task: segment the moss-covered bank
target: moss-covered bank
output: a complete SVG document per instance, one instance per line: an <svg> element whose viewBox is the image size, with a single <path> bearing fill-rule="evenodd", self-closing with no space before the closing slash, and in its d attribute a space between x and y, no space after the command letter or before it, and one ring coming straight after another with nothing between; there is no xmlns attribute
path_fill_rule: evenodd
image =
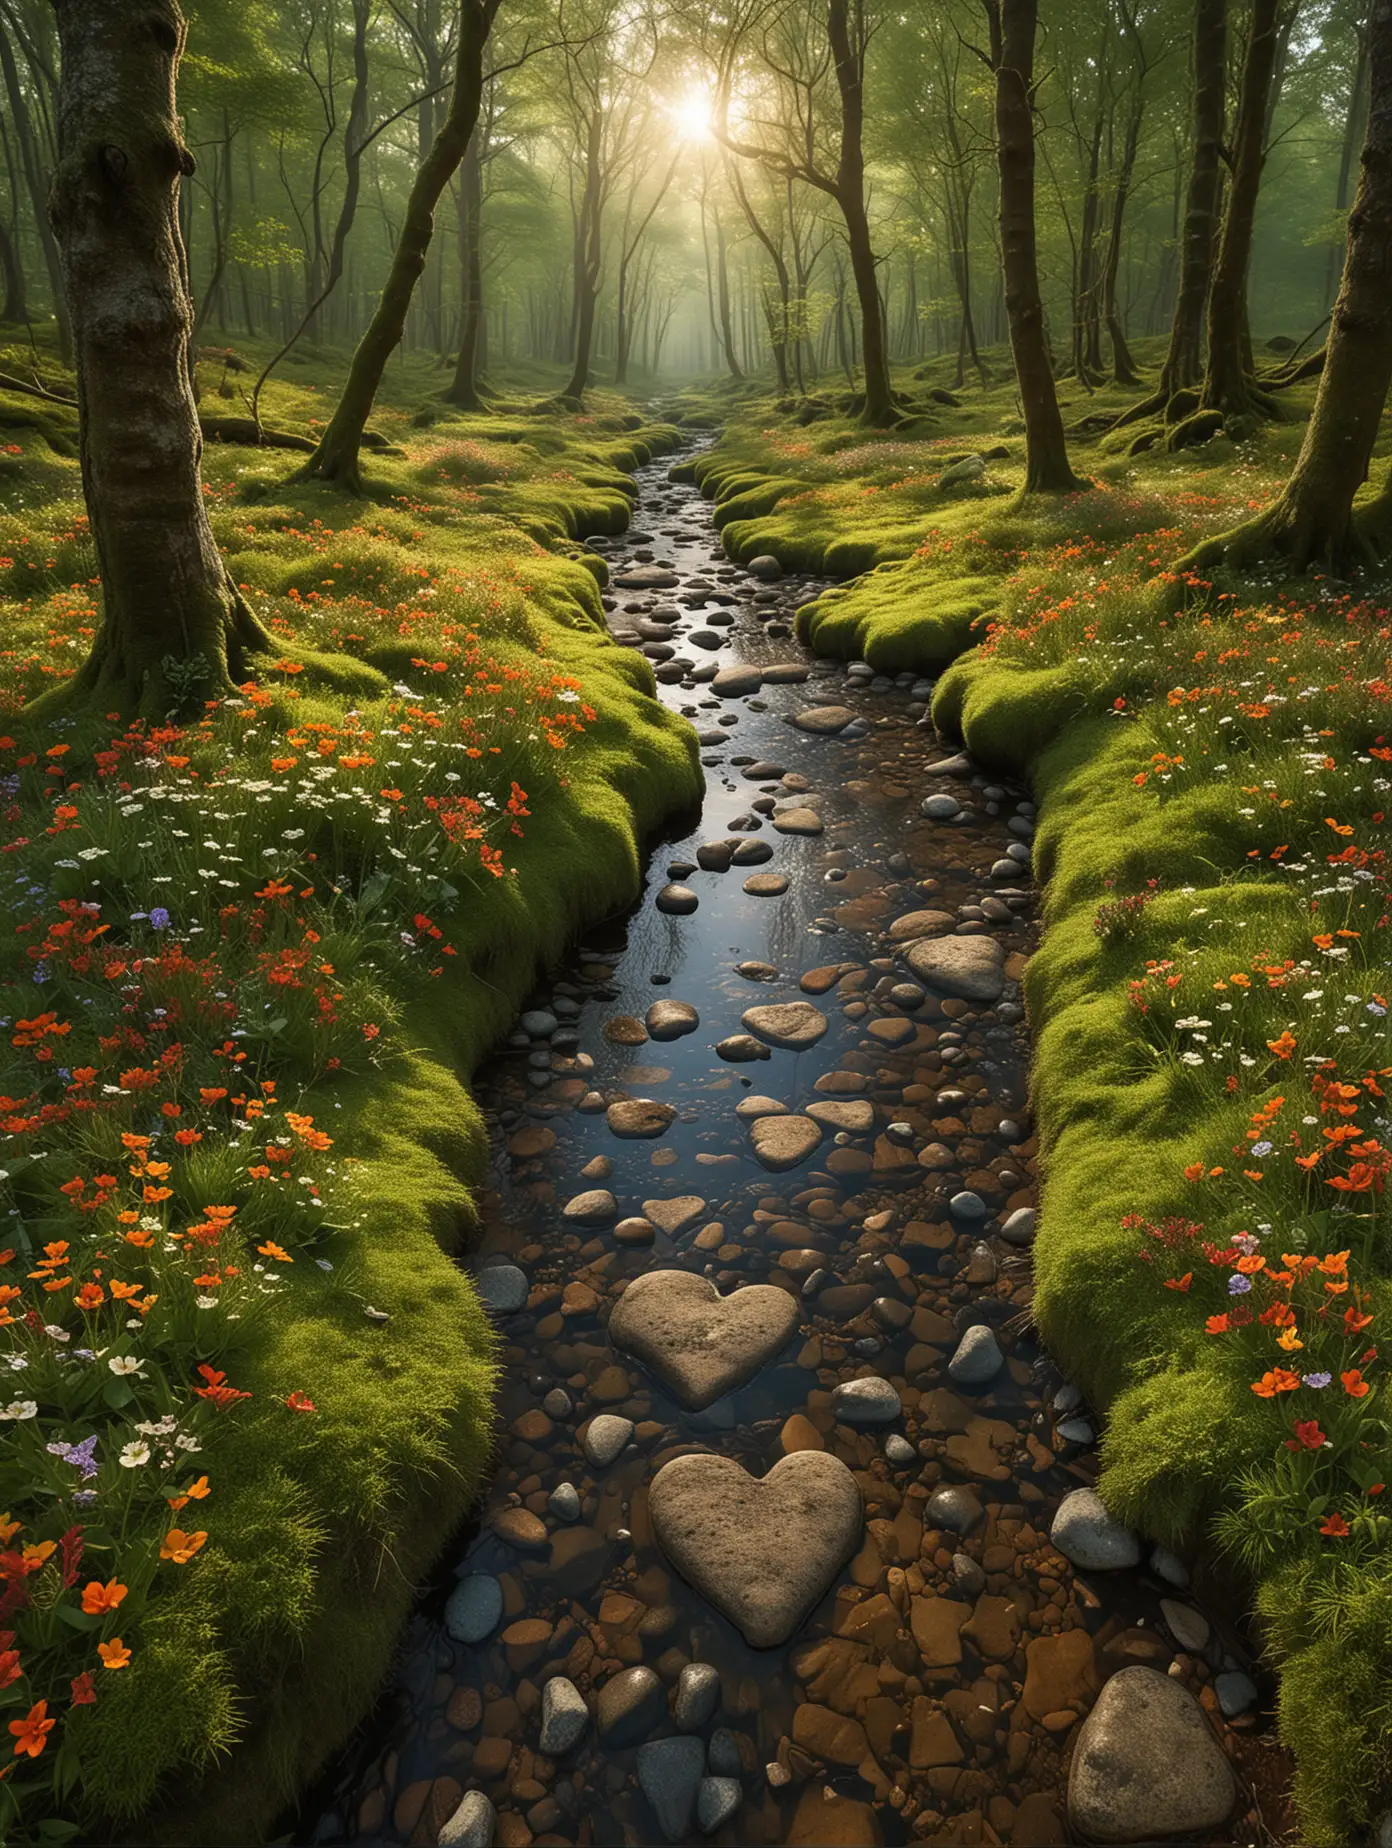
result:
<svg viewBox="0 0 1392 1848"><path fill-rule="evenodd" d="M1107 1414L1102 1492L1126 1520L1249 1585L1271 1659L1280 1669L1280 1730L1298 1758L1297 1795L1307 1839L1323 1848L1367 1840L1392 1797L1392 1523L1380 1511L1389 1435L1377 1340L1388 1307L1392 1249L1384 1224L1388 884L1384 849L1392 757L1387 584L1273 579L1216 584L1176 577L1170 566L1203 533L1231 525L1273 491L1300 440L1299 416L1237 446L1223 436L1187 454L1125 453L1135 435L1074 441L1091 493L1018 506L1020 443L1007 395L975 392L931 434L874 439L832 414L801 424L763 404L746 411L694 473L718 502L730 554L860 575L802 610L799 631L817 649L893 669L941 670L932 716L983 763L1030 777L1042 808L1035 867L1046 888L1046 934L1025 983L1036 1036L1033 1094L1047 1158L1036 1261L1038 1322L1053 1349ZM1122 407L1064 391L1069 416ZM984 457L956 486L938 476L966 453Z"/></svg>

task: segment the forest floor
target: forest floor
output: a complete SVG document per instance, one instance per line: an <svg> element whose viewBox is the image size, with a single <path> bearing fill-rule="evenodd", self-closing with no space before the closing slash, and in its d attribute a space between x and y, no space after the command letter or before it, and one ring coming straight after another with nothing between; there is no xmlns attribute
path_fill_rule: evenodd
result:
<svg viewBox="0 0 1392 1848"><path fill-rule="evenodd" d="M4 1146L17 1276L12 1531L54 1586L19 1645L73 1745L0 1788L41 1815L55 1764L119 1824L241 1742L199 1790L206 1830L247 1839L355 1720L383 1673L418 1581L469 1504L486 1456L495 1347L475 1294L449 1255L469 1231L485 1139L466 1081L515 1013L536 968L639 891L641 837L700 790L694 732L651 700L651 668L604 633L599 584L572 536L624 528L631 468L676 439L603 392L577 420L501 403L486 417L414 422L442 374L408 361L392 377L366 502L288 480L294 456L212 443L204 465L215 534L286 659L198 724L151 729L25 719L22 704L79 664L97 616L68 412L0 392L0 606L9 875ZM821 653L937 676L932 718L982 765L1030 780L1040 809L1033 869L1047 885L1045 940L1025 974L1044 1160L1035 1313L1052 1351L1107 1417L1102 1484L1112 1511L1253 1598L1274 1660L1307 1839L1347 1841L1387 1799L1392 1580L1374 1456L1386 1441L1375 1342L1392 1256L1380 1223L1386 1006L1376 942L1389 913L1383 852L1389 633L1381 590L1320 579L1207 585L1172 569L1189 545L1267 501L1290 468L1309 394L1290 393L1291 422L1173 456L1077 441L1092 492L1040 507L1015 505L1022 446L1010 390L975 388L883 438L831 412L805 425L752 392L693 392L673 415L725 434L694 466L734 557L857 579L799 614L799 634ZM336 368L311 361L269 390L267 422L299 432L327 413ZM211 354L199 369L207 411L246 381ZM1126 402L1064 391L1069 421ZM985 471L939 486L955 459L986 453ZM79 1524L85 1560L54 1543ZM97 1701L66 1689L91 1669ZM187 1810L161 1825L188 1840Z"/></svg>
<svg viewBox="0 0 1392 1848"><path fill-rule="evenodd" d="M1381 1510L1387 1388L1376 1350L1392 1261L1381 1201L1386 1171L1388 865L1383 844L1392 757L1391 581L1268 575L1212 582L1174 567L1196 541L1240 523L1277 493L1298 450L1311 389L1286 392L1287 419L1237 446L1221 435L1198 449L1126 454L1138 430L1073 439L1074 464L1095 486L1079 496L1018 505L1023 447L1012 389L969 387L925 424L878 436L833 413L806 425L733 395L722 443L695 466L733 559L770 553L794 568L862 575L799 612L799 633L816 649L894 670L938 673L932 720L985 767L1028 778L1041 809L1034 868L1045 887L1045 938L1026 975L1043 1175L1034 1312L1052 1351L1107 1414L1101 1485L1110 1509L1148 1535L1205 1561L1210 1581L1251 1596L1280 1684L1280 1732L1297 1756L1296 1792L1306 1840L1342 1844L1376 1823L1389 1798L1391 1520ZM1120 413L1136 394L1063 385L1066 423ZM987 457L984 473L941 487L940 472L973 454Z"/></svg>

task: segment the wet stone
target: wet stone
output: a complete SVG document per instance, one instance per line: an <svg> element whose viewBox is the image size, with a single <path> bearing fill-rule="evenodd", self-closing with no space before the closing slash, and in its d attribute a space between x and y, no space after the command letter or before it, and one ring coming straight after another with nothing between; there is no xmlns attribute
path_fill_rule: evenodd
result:
<svg viewBox="0 0 1392 1848"><path fill-rule="evenodd" d="M1074 1565L1086 1570L1112 1570L1132 1567L1140 1561L1140 1547L1136 1536L1111 1515L1095 1490L1084 1488L1070 1492L1060 1504L1050 1527L1050 1543Z"/></svg>
<svg viewBox="0 0 1392 1848"><path fill-rule="evenodd" d="M458 1806L442 1827L437 1839L439 1848L492 1848L495 1838L497 1815L493 1804L483 1792L474 1789L465 1794Z"/></svg>
<svg viewBox="0 0 1392 1848"><path fill-rule="evenodd" d="M647 1139L661 1136L675 1119L676 1111L671 1105L651 1100L628 1099L611 1104L606 1113L608 1127L615 1136L627 1139Z"/></svg>
<svg viewBox="0 0 1392 1848"><path fill-rule="evenodd" d="M953 1485L937 1489L930 1497L925 1507L925 1520L933 1525L959 1535L965 1535L973 1531L982 1518L982 1506L975 1493L969 1488Z"/></svg>
<svg viewBox="0 0 1392 1848"><path fill-rule="evenodd" d="M853 710L843 706L830 705L807 708L793 716L792 722L798 729L816 735L835 735L853 723L857 716Z"/></svg>
<svg viewBox="0 0 1392 1848"><path fill-rule="evenodd" d="M712 1282L687 1271L653 1271L631 1282L611 1316L608 1331L612 1344L648 1364L688 1409L701 1410L752 1378L792 1337L799 1320L797 1306L788 1292L770 1285L748 1285L723 1298Z"/></svg>
<svg viewBox="0 0 1392 1848"><path fill-rule="evenodd" d="M732 864L741 867L763 864L773 859L773 848L766 840L744 839L732 851Z"/></svg>
<svg viewBox="0 0 1392 1848"><path fill-rule="evenodd" d="M993 1331L986 1325L978 1324L967 1329L948 1364L948 1373L957 1384L970 1387L984 1386L997 1376L1003 1364L1003 1356Z"/></svg>
<svg viewBox="0 0 1392 1848"><path fill-rule="evenodd" d="M453 1639L464 1644L477 1644L492 1634L501 1621L504 1608L503 1590L498 1580L490 1575L470 1574L460 1580L451 1593L446 1605L444 1621L446 1630Z"/></svg>
<svg viewBox="0 0 1392 1848"><path fill-rule="evenodd" d="M509 1264L490 1265L476 1275L475 1286L484 1305L498 1313L513 1313L525 1308L531 1286L525 1273L518 1267Z"/></svg>
<svg viewBox="0 0 1392 1848"><path fill-rule="evenodd" d="M655 1002L647 1011L645 1022L648 1033L654 1041L668 1041L677 1039L696 1030L700 1023L699 1013L695 1007L678 1000L665 999Z"/></svg>
<svg viewBox="0 0 1392 1848"><path fill-rule="evenodd" d="M903 954L910 969L924 983L953 998L989 1003L1000 1000L1005 983L1003 950L994 939L985 937L948 937L940 939L922 939L909 945Z"/></svg>
<svg viewBox="0 0 1392 1848"><path fill-rule="evenodd" d="M616 1244L637 1247L650 1245L654 1242L656 1229L651 1221L644 1217L632 1216L620 1221L613 1229L612 1235Z"/></svg>
<svg viewBox="0 0 1392 1848"><path fill-rule="evenodd" d="M753 1123L751 1138L754 1155L762 1166L777 1172L787 1171L801 1164L821 1145L823 1131L809 1116L791 1115L760 1118Z"/></svg>
<svg viewBox="0 0 1392 1848"><path fill-rule="evenodd" d="M699 903L698 895L689 887L681 884L671 883L660 889L656 896L655 903L658 910L671 915L687 915L697 910Z"/></svg>
<svg viewBox="0 0 1392 1848"><path fill-rule="evenodd" d="M740 1809L743 1796L742 1786L735 1776L704 1776L698 1788L696 1810L697 1823L703 1834L712 1835Z"/></svg>
<svg viewBox="0 0 1392 1848"><path fill-rule="evenodd" d="M713 1716L719 1704L721 1689L719 1672L712 1664L694 1661L682 1669L673 1698L672 1715L674 1722L682 1732L696 1732L705 1726Z"/></svg>
<svg viewBox="0 0 1392 1848"><path fill-rule="evenodd" d="M584 1699L572 1681L564 1676L556 1676L547 1681L542 1694L542 1717L539 1745L543 1755L550 1758L561 1757L576 1744L589 1724L589 1712Z"/></svg>
<svg viewBox="0 0 1392 1848"><path fill-rule="evenodd" d="M564 1482L557 1485L551 1492L548 1498L548 1509L555 1519L569 1524L579 1520L582 1510L582 1506L578 1492L573 1484Z"/></svg>
<svg viewBox="0 0 1392 1848"><path fill-rule="evenodd" d="M829 1024L827 1016L809 1002L786 1003L752 1007L743 1012L741 1023L748 1031L778 1048L797 1050L813 1045L826 1034Z"/></svg>
<svg viewBox="0 0 1392 1848"><path fill-rule="evenodd" d="M697 865L704 870L718 873L726 871L731 866L734 847L729 841L722 840L701 844L696 851Z"/></svg>
<svg viewBox="0 0 1392 1848"><path fill-rule="evenodd" d="M636 1744L665 1720L667 1708L662 1683L652 1669L638 1665L611 1676L599 1690L596 1708L596 1723L601 1744L609 1750Z"/></svg>
<svg viewBox="0 0 1392 1848"><path fill-rule="evenodd" d="M819 815L809 807L798 807L777 812L773 819L773 827L779 833L798 836L816 836L823 833L824 825Z"/></svg>
<svg viewBox="0 0 1392 1848"><path fill-rule="evenodd" d="M705 1771L705 1750L703 1741L690 1737L679 1737L650 1742L639 1748L636 1767L639 1784L653 1811L664 1839L671 1843L680 1843L688 1834L699 1785Z"/></svg>
<svg viewBox="0 0 1392 1848"><path fill-rule="evenodd" d="M889 1381L876 1377L867 1377L843 1383L836 1387L832 1395L833 1412L839 1421L855 1426L866 1426L890 1423L901 1415L902 1408L899 1394Z"/></svg>
<svg viewBox="0 0 1392 1848"><path fill-rule="evenodd" d="M778 897L788 890L789 881L785 876L772 874L754 874L744 881L742 888L746 894L755 897Z"/></svg>
<svg viewBox="0 0 1392 1848"><path fill-rule="evenodd" d="M1222 1825L1232 1812L1237 1793L1232 1771L1197 1701L1176 1679L1141 1665L1122 1669L1107 1682L1080 1733L1073 1756L1068 1785L1068 1814L1072 1826L1087 1839L1114 1843L1137 1842L1178 1835L1203 1836Z"/></svg>
<svg viewBox="0 0 1392 1848"><path fill-rule="evenodd" d="M587 1460L596 1468L606 1468L616 1460L632 1438L635 1427L633 1420L611 1413L601 1413L593 1418L586 1429L582 1447Z"/></svg>
<svg viewBox="0 0 1392 1848"><path fill-rule="evenodd" d="M562 1218L567 1222L587 1226L603 1225L612 1222L618 1214L618 1204L613 1192L597 1188L575 1196L566 1203L562 1210Z"/></svg>
<svg viewBox="0 0 1392 1848"><path fill-rule="evenodd" d="M740 1034L727 1037L716 1043L715 1051L721 1059L731 1063L749 1062L768 1059L772 1056L769 1048L750 1034Z"/></svg>

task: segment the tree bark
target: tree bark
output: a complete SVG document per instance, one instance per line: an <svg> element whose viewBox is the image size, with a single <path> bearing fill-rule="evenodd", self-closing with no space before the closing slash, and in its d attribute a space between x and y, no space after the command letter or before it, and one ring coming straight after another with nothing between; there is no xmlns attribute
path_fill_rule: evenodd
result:
<svg viewBox="0 0 1392 1848"><path fill-rule="evenodd" d="M1360 20L1356 29L1357 43L1356 58L1341 144L1335 196L1335 212L1341 215L1346 212L1355 150L1358 144L1358 125L1363 112L1368 71L1368 44L1366 23ZM1328 254L1324 299L1327 303L1334 295L1340 272L1340 252L1332 246Z"/></svg>
<svg viewBox="0 0 1392 1848"><path fill-rule="evenodd" d="M483 55L500 0L461 0L456 68L448 109L413 183L386 282L373 317L354 354L343 395L315 453L303 472L307 476L336 482L354 492L362 492L359 457L364 431L388 360L402 340L415 289L425 269L433 232L435 206L461 161L476 126L483 93Z"/></svg>
<svg viewBox="0 0 1392 1848"><path fill-rule="evenodd" d="M835 193L845 221L852 274L860 310L865 396L862 420L872 426L883 427L896 421L877 274L865 198L863 137L864 115L864 32L860 0L828 0L827 32L841 103L841 134Z"/></svg>
<svg viewBox="0 0 1392 1848"><path fill-rule="evenodd" d="M590 378L593 340L602 263L603 176L602 164L604 124L604 110L597 102L590 110L586 132L585 181L576 235L574 257L573 365L571 375L561 395L562 400L580 407Z"/></svg>
<svg viewBox="0 0 1392 1848"><path fill-rule="evenodd" d="M477 129L469 142L460 171L460 194L458 220L461 256L462 313L459 348L452 382L446 396L450 403L473 412L485 409L479 389L480 338L484 313L481 232L482 196L482 158Z"/></svg>
<svg viewBox="0 0 1392 1848"><path fill-rule="evenodd" d="M720 339L729 373L735 381L742 382L744 375L738 360L732 322L726 243L723 223L717 202L713 208L717 253L717 271L716 284Z"/></svg>
<svg viewBox="0 0 1392 1848"><path fill-rule="evenodd" d="M103 624L75 689L153 716L203 700L245 678L249 654L270 642L228 577L210 528L200 478L201 441L190 376L192 309L178 224L179 183L195 164L181 137L174 88L186 27L176 0L144 0L134 18L128 0L54 0L62 55L58 111L59 158L49 205L73 316L83 487L103 585Z"/></svg>
<svg viewBox="0 0 1392 1848"><path fill-rule="evenodd" d="M1357 194L1348 221L1348 237L1341 287L1333 312L1314 410L1292 475L1278 500L1254 521L1197 549L1191 558L1202 569L1221 562L1240 568L1275 554L1297 569L1319 566L1340 570L1388 550L1392 537L1392 483L1356 518L1353 501L1367 474L1392 376L1392 0L1374 0L1368 27L1370 100Z"/></svg>
<svg viewBox="0 0 1392 1848"><path fill-rule="evenodd" d="M1038 0L983 0L990 34L991 59L995 75L995 117L999 174L999 219L1006 312L1026 432L1026 495L1039 492L1072 492L1088 486L1071 469L1047 345L1038 276L1035 213L1034 83L1033 70Z"/></svg>
<svg viewBox="0 0 1392 1848"><path fill-rule="evenodd" d="M12 46L5 30L0 25L0 72L3 76L20 157L41 248L49 278L61 358L67 363L72 359L72 332L69 308L64 295L63 268L47 209L49 176L44 172L29 107L22 88Z"/></svg>
<svg viewBox="0 0 1392 1848"><path fill-rule="evenodd" d="M0 222L0 280L3 284L3 293L0 297L0 322L13 323L25 323L28 319L25 280L17 248L6 226Z"/></svg>
<svg viewBox="0 0 1392 1848"><path fill-rule="evenodd" d="M1231 159L1231 175L1217 257L1208 299L1208 354L1201 399L1202 408L1240 415L1257 408L1244 358L1246 289L1257 203L1265 157L1267 111L1279 45L1279 0L1253 0Z"/></svg>

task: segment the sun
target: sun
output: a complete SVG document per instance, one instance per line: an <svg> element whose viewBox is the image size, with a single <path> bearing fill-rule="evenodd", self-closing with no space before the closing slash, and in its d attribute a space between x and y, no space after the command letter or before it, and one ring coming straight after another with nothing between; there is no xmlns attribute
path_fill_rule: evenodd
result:
<svg viewBox="0 0 1392 1848"><path fill-rule="evenodd" d="M713 103L709 91L692 87L670 106L672 120L682 139L690 141L704 141L712 138Z"/></svg>

